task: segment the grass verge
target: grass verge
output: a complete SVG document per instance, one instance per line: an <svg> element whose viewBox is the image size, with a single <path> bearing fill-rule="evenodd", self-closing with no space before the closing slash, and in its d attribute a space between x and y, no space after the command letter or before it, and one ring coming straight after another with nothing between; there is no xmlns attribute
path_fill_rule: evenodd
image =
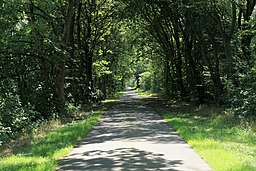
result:
<svg viewBox="0 0 256 171"><path fill-rule="evenodd" d="M94 115L89 118L85 120L74 123L71 123L64 126L53 131L49 132L45 134L41 134L40 138L38 137L31 141L29 146L18 153L5 157L1 158L0 165L0 170L3 171L45 171L47 170L52 171L56 169L59 159L60 159L71 151L76 142L82 139L92 128L95 123L99 120L101 115Z"/></svg>
<svg viewBox="0 0 256 171"><path fill-rule="evenodd" d="M204 117L198 116L191 114L165 114L164 117L167 122L174 128L175 128L182 138L184 138L207 162L215 171L256 171L256 133L252 130L239 125L235 124L233 116L226 116L224 115L212 117Z"/></svg>
<svg viewBox="0 0 256 171"><path fill-rule="evenodd" d="M12 150L11 154L0 157L0 171L55 171L58 165L58 161L70 152L78 141L82 140L85 135L90 132L94 125L101 117L113 104L121 95L123 93L118 93L113 99L104 101L102 107L98 110L91 110L90 112L86 111L79 113L80 117L85 119L62 125L58 128L54 127L51 131L47 130L41 132L30 139L25 143L24 147L17 149Z"/></svg>

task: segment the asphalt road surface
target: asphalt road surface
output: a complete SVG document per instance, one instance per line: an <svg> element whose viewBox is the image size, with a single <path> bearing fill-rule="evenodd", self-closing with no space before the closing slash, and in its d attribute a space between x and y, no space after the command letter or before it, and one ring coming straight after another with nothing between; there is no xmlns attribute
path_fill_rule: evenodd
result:
<svg viewBox="0 0 256 171"><path fill-rule="evenodd" d="M60 171L70 171L74 170L85 171L85 170L92 171L158 171L162 170L169 171L213 171L202 158L183 140L179 136L155 111L139 98L137 94L133 91L126 91L120 99L104 117L100 122L96 124L92 132L87 135L61 163L58 169Z"/></svg>

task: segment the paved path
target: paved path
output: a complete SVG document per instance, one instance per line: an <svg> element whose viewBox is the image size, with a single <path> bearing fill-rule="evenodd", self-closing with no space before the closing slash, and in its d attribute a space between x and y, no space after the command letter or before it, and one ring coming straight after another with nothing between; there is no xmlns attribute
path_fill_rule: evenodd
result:
<svg viewBox="0 0 256 171"><path fill-rule="evenodd" d="M120 99L118 103L110 110L98 124L96 124L93 130L64 160L58 170L61 171L81 170L104 171L119 171L123 170L132 171L158 171L162 170L171 171L212 171L212 169L201 159L199 155L192 150L177 134L177 133L168 126L166 122L139 98L134 91L127 91Z"/></svg>

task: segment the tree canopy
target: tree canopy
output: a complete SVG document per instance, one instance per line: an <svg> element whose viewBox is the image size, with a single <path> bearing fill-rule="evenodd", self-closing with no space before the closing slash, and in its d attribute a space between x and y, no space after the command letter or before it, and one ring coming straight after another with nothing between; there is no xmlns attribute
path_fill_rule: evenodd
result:
<svg viewBox="0 0 256 171"><path fill-rule="evenodd" d="M98 89L106 99L117 91L130 86L165 94L168 98L187 101L194 101L198 104L209 103L231 107L237 116L255 116L256 88L255 74L256 70L255 60L256 56L256 0L167 0L163 1L153 0L57 0L50 1L36 0L0 0L0 7L0 132L0 136L2 141L18 132L27 130L26 123L33 123L28 127L34 127L43 120L66 116L69 106L87 105L93 102Z"/></svg>

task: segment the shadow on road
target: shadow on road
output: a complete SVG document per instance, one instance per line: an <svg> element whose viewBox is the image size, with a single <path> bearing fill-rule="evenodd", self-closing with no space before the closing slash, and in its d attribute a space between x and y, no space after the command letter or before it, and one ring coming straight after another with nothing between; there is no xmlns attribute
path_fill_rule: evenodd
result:
<svg viewBox="0 0 256 171"><path fill-rule="evenodd" d="M87 170L104 171L121 170L152 171L160 170L179 171L175 169L169 169L182 165L182 161L178 160L168 161L163 158L161 154L156 154L149 152L144 151L133 148L121 148L113 150L105 151L101 151L99 150L95 151L91 151L81 154L92 159L81 159L83 158L78 159L74 158L66 159L63 162L66 164L60 169L67 170ZM103 156L105 157L98 157Z"/></svg>

